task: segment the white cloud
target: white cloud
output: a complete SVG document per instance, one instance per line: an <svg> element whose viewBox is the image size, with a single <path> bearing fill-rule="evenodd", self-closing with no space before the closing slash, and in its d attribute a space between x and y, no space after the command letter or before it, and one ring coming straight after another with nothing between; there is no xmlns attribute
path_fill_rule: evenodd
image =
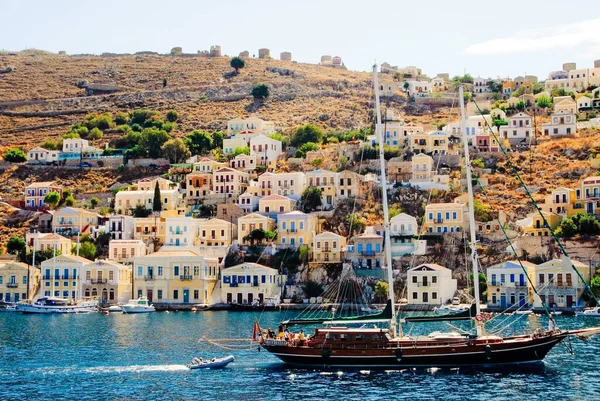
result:
<svg viewBox="0 0 600 401"><path fill-rule="evenodd" d="M600 45L600 18L569 24L560 25L534 30L523 30L510 37L495 39L470 45L463 50L464 54L480 55L499 54L518 53L542 51L558 48L571 48L580 45L590 45L595 47Z"/></svg>

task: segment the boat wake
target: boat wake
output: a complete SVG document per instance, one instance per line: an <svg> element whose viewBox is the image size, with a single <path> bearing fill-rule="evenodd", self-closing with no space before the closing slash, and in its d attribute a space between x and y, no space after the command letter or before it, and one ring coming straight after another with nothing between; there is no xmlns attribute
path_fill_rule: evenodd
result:
<svg viewBox="0 0 600 401"><path fill-rule="evenodd" d="M172 364L170 365L142 365L120 366L102 366L79 368L81 367L51 368L53 367L37 369L37 372L43 375L56 375L67 374L69 375L74 373L83 374L101 374L124 373L162 372L168 372L187 371L189 370L184 364Z"/></svg>

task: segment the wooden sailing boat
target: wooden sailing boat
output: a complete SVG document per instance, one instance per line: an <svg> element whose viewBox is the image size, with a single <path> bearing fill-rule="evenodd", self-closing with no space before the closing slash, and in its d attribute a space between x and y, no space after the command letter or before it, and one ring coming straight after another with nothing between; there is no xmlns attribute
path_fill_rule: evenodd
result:
<svg viewBox="0 0 600 401"><path fill-rule="evenodd" d="M388 270L389 298L391 305L391 316L388 328L321 327L316 329L313 336L306 339L284 340L268 338L267 333L261 329L261 346L284 362L297 366L315 366L375 368L486 366L540 362L552 348L567 337L573 335L585 339L600 332L600 327L565 331L557 328L551 316L548 330L539 329L530 334L506 337L488 335L479 308L479 280L474 280L476 313L474 318L476 330L474 334L445 333L435 332L427 336L414 336L398 334L393 285L389 222L383 141L377 79L377 66L373 67L377 114L377 134L380 145L379 149L382 179L386 264ZM472 259L474 277L478 277L472 185L469 165L468 141L464 133L464 108L461 85L459 92L461 107L461 117L469 198L469 210Z"/></svg>

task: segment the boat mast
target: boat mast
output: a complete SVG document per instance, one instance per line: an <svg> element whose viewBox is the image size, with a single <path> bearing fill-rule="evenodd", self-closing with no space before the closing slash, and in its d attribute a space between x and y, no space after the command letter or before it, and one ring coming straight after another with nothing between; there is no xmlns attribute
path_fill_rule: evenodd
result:
<svg viewBox="0 0 600 401"><path fill-rule="evenodd" d="M390 331L393 337L397 335L396 330L397 326L396 317L396 311L394 299L393 273L392 264L390 230L389 215L387 193L387 180L385 167L384 150L384 137L381 128L382 122L380 104L378 80L377 64L373 65L375 99L377 123L376 124L376 134L379 145L380 175L382 194L382 202L384 217L384 244L385 262L388 272L388 280L389 300L391 301L392 315L390 323Z"/></svg>
<svg viewBox="0 0 600 401"><path fill-rule="evenodd" d="M463 85L458 85L459 93L460 112L461 116L460 121L460 126L464 148L466 177L467 182L468 198L469 225L470 231L470 242L472 262L474 295L476 304L476 316L480 313L479 281L476 242L475 222L474 213L474 203L471 168L469 153L469 145L465 127L465 115L464 104Z"/></svg>

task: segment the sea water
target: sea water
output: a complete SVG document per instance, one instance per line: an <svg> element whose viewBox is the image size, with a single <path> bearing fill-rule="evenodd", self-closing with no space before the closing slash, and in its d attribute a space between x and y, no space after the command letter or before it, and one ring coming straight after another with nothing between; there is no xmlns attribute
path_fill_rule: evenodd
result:
<svg viewBox="0 0 600 401"><path fill-rule="evenodd" d="M251 337L254 319L258 318L262 327L276 329L280 319L292 317L279 312L262 313L216 311L212 312L180 312L125 315L119 313L78 315L25 315L14 313L0 313L0 400L300 400L564 400L600 400L599 336L585 343L574 338L570 343L574 355L570 355L569 341L554 348L542 364L496 369L428 369L370 370L310 369L291 368L251 343L220 342L216 345L203 339L217 340ZM488 326L514 333L547 326L547 317L531 315L499 316ZM231 355L235 356L235 362L221 370L188 370L185 366L195 355L207 358ZM434 330L468 329L469 322L453 322L454 328L443 322L406 325L403 329L411 334L424 334ZM558 327L568 329L600 325L600 319L557 316ZM510 326L511 319L519 319Z"/></svg>

